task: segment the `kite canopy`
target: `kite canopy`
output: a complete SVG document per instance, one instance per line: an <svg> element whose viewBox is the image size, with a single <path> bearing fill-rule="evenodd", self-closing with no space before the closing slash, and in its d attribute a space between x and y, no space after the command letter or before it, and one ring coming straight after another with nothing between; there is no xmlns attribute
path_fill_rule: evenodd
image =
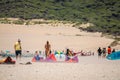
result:
<svg viewBox="0 0 120 80"><path fill-rule="evenodd" d="M0 60L0 64L15 64L17 62L15 61L9 56L8 57L2 60Z"/></svg>
<svg viewBox="0 0 120 80"><path fill-rule="evenodd" d="M120 59L120 51L115 51L117 52L114 52L108 55L106 58L110 60L116 60Z"/></svg>
<svg viewBox="0 0 120 80"><path fill-rule="evenodd" d="M40 59L36 59L35 56L33 57L32 62L71 62L69 63L73 62L71 63L75 62L74 63L78 62L78 56L67 56L63 54L59 55L59 54L54 55L56 54L50 54L47 58L43 59L45 58L40 57Z"/></svg>
<svg viewBox="0 0 120 80"><path fill-rule="evenodd" d="M66 56L66 60L64 61L69 62L74 62L74 63L78 62L78 56L74 56L70 57L71 56Z"/></svg>
<svg viewBox="0 0 120 80"><path fill-rule="evenodd" d="M63 54L63 52L59 51L55 51L54 55L55 53L55 55L57 54L61 55L59 54Z"/></svg>

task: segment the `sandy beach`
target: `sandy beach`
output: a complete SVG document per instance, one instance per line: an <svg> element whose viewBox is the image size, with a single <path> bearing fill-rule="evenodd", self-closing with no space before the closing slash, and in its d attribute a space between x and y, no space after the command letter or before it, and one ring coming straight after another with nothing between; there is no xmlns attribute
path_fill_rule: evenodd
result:
<svg viewBox="0 0 120 80"><path fill-rule="evenodd" d="M5 24L0 24L0 49L3 50L8 50L14 53L14 49L13 47L15 43L18 39L21 39L22 45L22 47L23 51L27 51L27 50L33 53L34 51L39 50L44 51L44 46L47 40L49 41L51 45L53 50L63 50L67 48L68 48L79 51L81 50L90 51L96 51L98 47L107 47L112 41L113 43L113 39L109 39L104 37L101 37L101 33L92 33L80 31L80 30L74 27L71 27L71 25L63 26L65 25L58 25L57 27L53 27L53 26L49 24L33 25L23 25ZM115 48L118 49L120 49L120 44L119 46Z"/></svg>
<svg viewBox="0 0 120 80"><path fill-rule="evenodd" d="M53 27L53 26L49 24L31 25L25 25L5 24L0 24L0 50L4 51L8 50L12 53L14 53L14 45L18 38L21 39L23 52L29 51L33 53L37 50L44 51L44 46L47 40L49 41L52 47L52 50L57 50L61 51L67 49L65 48L69 48L72 50L76 52L78 52L82 50L87 52L88 51L94 52L96 54L93 56L79 56L79 62L77 63L56 63L36 62L32 62L32 64L28 65L23 65L19 64L20 62L25 63L32 60L32 58L26 58L24 57L17 61L15 65L12 65L0 64L0 80L48 80L120 80L120 75L119 77L120 71L120 60L114 60L116 61L108 60L105 58L100 58L100 60L97 56L97 51L98 47L105 47L107 48L110 43L114 41L113 39L105 38L106 37L101 37L101 33L91 33L82 31L74 27L71 27L71 25L65 25L67 26L61 25L56 26L58 27ZM117 49L115 50L120 50L120 45L114 47L111 47ZM1 60L3 58L1 57L0 57ZM16 60L15 58L12 59Z"/></svg>

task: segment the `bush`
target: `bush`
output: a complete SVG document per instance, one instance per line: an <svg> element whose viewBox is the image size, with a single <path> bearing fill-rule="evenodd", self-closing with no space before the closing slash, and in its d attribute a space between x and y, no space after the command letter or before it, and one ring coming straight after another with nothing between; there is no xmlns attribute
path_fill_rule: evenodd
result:
<svg viewBox="0 0 120 80"><path fill-rule="evenodd" d="M0 23L7 24L11 24L11 21L6 18L2 19L0 19Z"/></svg>
<svg viewBox="0 0 120 80"><path fill-rule="evenodd" d="M14 23L12 24L16 24L23 25L24 24L24 20L17 20L12 22Z"/></svg>

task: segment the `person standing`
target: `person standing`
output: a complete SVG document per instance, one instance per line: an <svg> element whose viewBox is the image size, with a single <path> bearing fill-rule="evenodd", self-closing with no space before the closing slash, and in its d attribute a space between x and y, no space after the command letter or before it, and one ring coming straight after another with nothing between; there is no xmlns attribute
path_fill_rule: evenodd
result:
<svg viewBox="0 0 120 80"><path fill-rule="evenodd" d="M16 58L17 60L19 56L20 59L21 58L22 52L21 44L21 40L19 38L18 40L15 44L14 46Z"/></svg>
<svg viewBox="0 0 120 80"><path fill-rule="evenodd" d="M102 52L103 54L103 58L107 57L106 56L106 48L103 48Z"/></svg>
<svg viewBox="0 0 120 80"><path fill-rule="evenodd" d="M107 51L109 56L110 53L111 55L111 47L109 45Z"/></svg>
<svg viewBox="0 0 120 80"><path fill-rule="evenodd" d="M45 54L47 58L51 52L51 46L48 40L45 45Z"/></svg>
<svg viewBox="0 0 120 80"><path fill-rule="evenodd" d="M102 51L101 47L99 47L97 51L98 53L98 57L101 57Z"/></svg>

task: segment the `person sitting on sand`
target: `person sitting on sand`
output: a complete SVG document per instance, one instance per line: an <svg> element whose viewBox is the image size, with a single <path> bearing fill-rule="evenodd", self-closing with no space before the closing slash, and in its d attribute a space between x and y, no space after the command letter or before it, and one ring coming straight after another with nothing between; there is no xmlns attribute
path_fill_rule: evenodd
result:
<svg viewBox="0 0 120 80"><path fill-rule="evenodd" d="M51 52L51 44L50 46L49 41L47 41L45 45L45 54L47 58Z"/></svg>
<svg viewBox="0 0 120 80"><path fill-rule="evenodd" d="M66 51L66 55L69 56L73 56L72 52L68 49Z"/></svg>
<svg viewBox="0 0 120 80"><path fill-rule="evenodd" d="M22 51L21 45L21 41L22 40L18 39L18 43L17 41L14 46L16 56L16 60L17 59L19 55L21 59Z"/></svg>
<svg viewBox="0 0 120 80"><path fill-rule="evenodd" d="M38 60L36 61L40 60L40 55L39 57L38 51L35 51L35 55L34 56L35 60Z"/></svg>
<svg viewBox="0 0 120 80"><path fill-rule="evenodd" d="M115 52L115 48L114 50L113 48L112 53Z"/></svg>
<svg viewBox="0 0 120 80"><path fill-rule="evenodd" d="M102 52L103 54L103 58L107 57L106 56L106 48L103 48Z"/></svg>

